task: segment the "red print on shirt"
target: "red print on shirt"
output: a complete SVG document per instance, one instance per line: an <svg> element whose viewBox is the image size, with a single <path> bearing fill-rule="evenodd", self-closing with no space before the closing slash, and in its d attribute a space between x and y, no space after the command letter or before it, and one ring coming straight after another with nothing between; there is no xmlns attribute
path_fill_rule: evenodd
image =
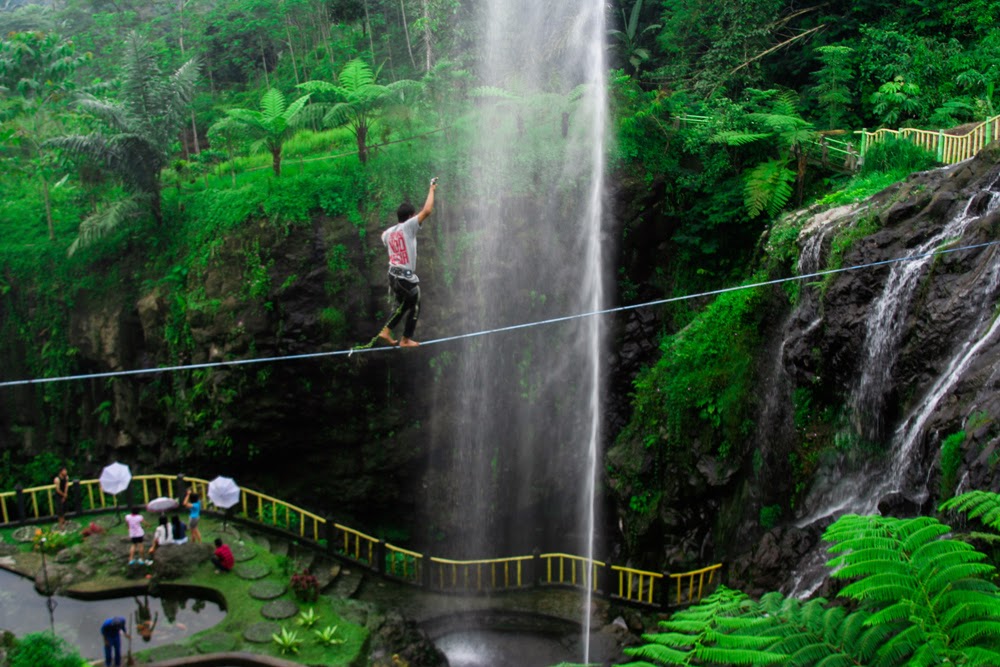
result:
<svg viewBox="0 0 1000 667"><path fill-rule="evenodd" d="M388 245L390 257L390 264L403 266L409 264L409 259L404 234L399 231L394 231L389 234L388 241Z"/></svg>

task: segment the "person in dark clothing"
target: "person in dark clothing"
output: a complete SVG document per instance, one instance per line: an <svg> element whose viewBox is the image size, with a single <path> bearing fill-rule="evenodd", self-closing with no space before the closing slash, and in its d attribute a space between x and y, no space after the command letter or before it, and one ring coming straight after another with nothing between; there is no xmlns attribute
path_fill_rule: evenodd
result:
<svg viewBox="0 0 1000 667"><path fill-rule="evenodd" d="M69 481L67 468L64 465L59 471L54 480L56 500L56 508L58 519L58 527L61 531L65 526L65 517L68 500Z"/></svg>
<svg viewBox="0 0 1000 667"><path fill-rule="evenodd" d="M388 251L389 259L388 279L390 288L394 294L399 305L396 311L378 335L379 339L393 346L410 347L420 345L412 339L419 315L420 299L419 279L415 273L417 252L417 231L433 209L437 178L432 178L424 207L418 213L410 202L404 202L397 210L398 223L391 226L380 236ZM392 330L406 316L402 337L397 342L392 335Z"/></svg>
<svg viewBox="0 0 1000 667"><path fill-rule="evenodd" d="M224 572L228 572L232 570L235 560L231 550L228 545L224 544L221 538L216 538L214 542L216 548L211 560L217 571Z"/></svg>
<svg viewBox="0 0 1000 667"><path fill-rule="evenodd" d="M120 634L125 634L126 638L131 638L126 629L126 619L123 617L113 617L104 621L100 629L104 643L105 667L112 667L112 656L114 661L114 667L121 667L121 643Z"/></svg>

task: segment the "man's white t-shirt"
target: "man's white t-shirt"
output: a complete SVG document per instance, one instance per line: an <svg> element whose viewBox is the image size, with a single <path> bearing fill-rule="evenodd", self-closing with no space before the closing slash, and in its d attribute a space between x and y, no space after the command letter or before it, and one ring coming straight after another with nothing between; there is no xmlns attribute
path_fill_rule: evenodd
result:
<svg viewBox="0 0 1000 667"><path fill-rule="evenodd" d="M417 247L417 233L419 226L419 219L415 216L403 222L395 224L383 232L381 236L382 241L388 250L390 267L398 267L414 272L416 267ZM415 272L409 280L413 282L419 282Z"/></svg>

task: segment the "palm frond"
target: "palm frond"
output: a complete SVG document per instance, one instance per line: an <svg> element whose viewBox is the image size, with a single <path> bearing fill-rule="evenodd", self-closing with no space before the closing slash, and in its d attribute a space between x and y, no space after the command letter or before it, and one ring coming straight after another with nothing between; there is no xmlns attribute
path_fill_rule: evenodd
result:
<svg viewBox="0 0 1000 667"><path fill-rule="evenodd" d="M92 244L140 215L148 204L148 198L138 194L112 203L107 206L96 211L82 221L79 230L77 237L68 248L67 254L71 256L79 250Z"/></svg>
<svg viewBox="0 0 1000 667"><path fill-rule="evenodd" d="M375 84L375 76L370 66L362 60L358 59L354 59L347 63L339 76L339 82L342 87L348 91L353 92Z"/></svg>

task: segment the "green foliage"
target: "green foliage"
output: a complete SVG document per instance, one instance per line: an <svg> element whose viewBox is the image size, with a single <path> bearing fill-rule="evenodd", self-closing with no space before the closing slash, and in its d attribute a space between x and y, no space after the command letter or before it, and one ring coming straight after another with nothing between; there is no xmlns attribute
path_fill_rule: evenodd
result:
<svg viewBox="0 0 1000 667"><path fill-rule="evenodd" d="M959 431L944 438L941 443L940 464L941 473L940 492L942 499L950 498L954 493L957 482L957 474L962 461L963 452L962 447L966 439L966 431Z"/></svg>
<svg viewBox="0 0 1000 667"><path fill-rule="evenodd" d="M870 174L874 172L893 173L909 173L929 169L937 165L936 156L931 152L905 138L885 137L883 140L869 147L866 151L862 168L862 174Z"/></svg>
<svg viewBox="0 0 1000 667"><path fill-rule="evenodd" d="M368 151L369 135L382 117L385 109L392 104L402 104L404 92L421 90L420 82L402 79L386 85L377 84L378 73L361 59L353 59L345 65L338 78L339 84L315 80L302 83L298 87L310 93L332 96L336 101L324 107L323 125L330 127L349 126L356 139L359 160L363 163L368 162Z"/></svg>
<svg viewBox="0 0 1000 667"><path fill-rule="evenodd" d="M748 436L746 417L753 399L753 353L758 343L757 326L762 316L762 293L758 290L739 290L722 294L685 328L674 335L665 337L661 344L662 357L654 366L641 373L635 381L634 414L626 433L643 438L647 435L659 434L672 451L687 451L694 440L707 439L715 444L721 456Z"/></svg>
<svg viewBox="0 0 1000 667"><path fill-rule="evenodd" d="M341 638L337 636L338 626L325 626L327 627L314 631L317 642L325 646L334 646L342 644L347 640Z"/></svg>
<svg viewBox="0 0 1000 667"><path fill-rule="evenodd" d="M985 556L966 543L946 537L952 529L930 517L902 518L850 515L839 518L823 535L835 557L829 562L835 578L851 581L838 594L853 601L852 606L832 605L820 597L806 602L769 592L757 603L743 594L723 587L698 604L661 621L659 633L643 635L647 645L626 649L627 654L641 659L622 667L655 667L659 665L788 665L811 667L818 665L878 665L882 666L948 664L993 665L1000 659L1000 596L993 582L995 567L984 562ZM994 493L992 507L999 506Z"/></svg>
<svg viewBox="0 0 1000 667"><path fill-rule="evenodd" d="M310 629L319 622L319 617L316 615L314 607L309 609L302 611L296 619L296 624L301 626L306 629Z"/></svg>
<svg viewBox="0 0 1000 667"><path fill-rule="evenodd" d="M280 633L272 634L272 640L278 647L282 654L297 654L303 641L298 635L297 631L282 628Z"/></svg>
<svg viewBox="0 0 1000 667"><path fill-rule="evenodd" d="M854 75L852 60L853 48L841 45L829 45L816 49L823 66L813 74L818 84L811 89L816 98L818 106L825 119L825 124L828 129L840 129L851 110L852 102L852 92L851 85Z"/></svg>
<svg viewBox="0 0 1000 667"><path fill-rule="evenodd" d="M253 140L251 151L267 151L272 156L272 169L275 176L281 176L281 165L283 145L295 131L297 123L301 122L300 115L311 95L304 95L289 103L279 90L272 88L266 91L260 101L260 110L237 108L227 110L227 115L242 126L243 132ZM219 132L227 131L225 126L216 127Z"/></svg>
<svg viewBox="0 0 1000 667"><path fill-rule="evenodd" d="M53 554L65 548L81 543L83 538L79 532L72 532L68 533L59 531L52 527L44 529L40 528L36 528L33 538L33 548L37 551L42 551L48 554Z"/></svg>
<svg viewBox="0 0 1000 667"><path fill-rule="evenodd" d="M783 511L781 505L776 504L762 507L759 514L759 522L761 527L766 530L769 530L775 526L781 518Z"/></svg>
<svg viewBox="0 0 1000 667"><path fill-rule="evenodd" d="M894 127L903 119L916 117L923 113L924 109L920 96L921 90L918 84L906 80L903 76L899 75L892 80L881 85L871 98L875 112L883 124L890 127Z"/></svg>
<svg viewBox="0 0 1000 667"><path fill-rule="evenodd" d="M951 511L965 514L970 518L977 519L987 526L1000 532L1000 494L978 490L973 490L950 499L940 505L940 511Z"/></svg>
<svg viewBox="0 0 1000 667"><path fill-rule="evenodd" d="M38 667L43 665L47 667L82 667L88 664L66 641L48 632L30 633L19 639L9 653L7 664L11 667Z"/></svg>

